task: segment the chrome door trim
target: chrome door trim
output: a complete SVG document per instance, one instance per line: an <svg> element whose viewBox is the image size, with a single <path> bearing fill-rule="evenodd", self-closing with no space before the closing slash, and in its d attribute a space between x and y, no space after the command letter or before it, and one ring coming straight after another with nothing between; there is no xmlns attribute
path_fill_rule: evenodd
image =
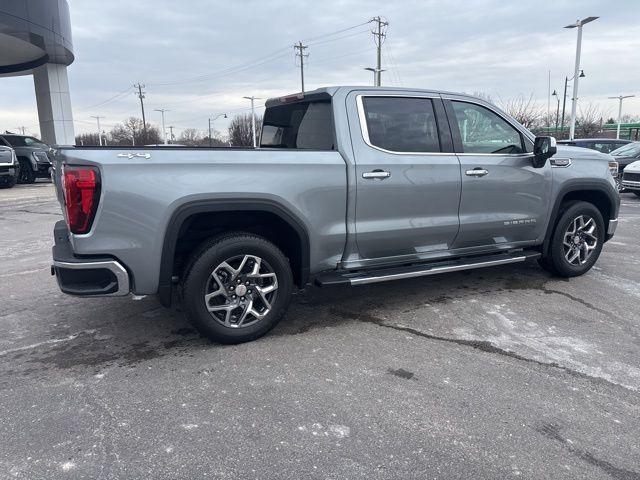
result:
<svg viewBox="0 0 640 480"><path fill-rule="evenodd" d="M500 153L496 154L492 153L469 153L447 152L402 152L389 150L375 145L370 141L363 102L363 98L370 97L388 97L411 98L420 98L434 100L438 100L442 98L439 94L427 95L387 94L380 93L378 94L360 94L356 95L356 102L362 138L366 145L376 150L395 155L441 156L450 156L454 155L461 156L489 156L493 157L498 156L519 158L517 157L533 157L534 153L504 154ZM510 122L497 112L491 109L488 109L502 118L508 123L513 126ZM485 105L474 103L480 106L487 108ZM514 126L519 133L521 131ZM475 102L466 102L470 104Z"/></svg>
<svg viewBox="0 0 640 480"><path fill-rule="evenodd" d="M453 152L402 152L389 150L375 145L370 141L363 102L363 97L387 97L410 98L418 98L434 100L439 100L440 96L436 94L430 95L417 95L395 94L358 94L356 97L356 101L361 132L364 142L370 147L379 151L395 155L407 155L430 156L448 156L457 155Z"/></svg>

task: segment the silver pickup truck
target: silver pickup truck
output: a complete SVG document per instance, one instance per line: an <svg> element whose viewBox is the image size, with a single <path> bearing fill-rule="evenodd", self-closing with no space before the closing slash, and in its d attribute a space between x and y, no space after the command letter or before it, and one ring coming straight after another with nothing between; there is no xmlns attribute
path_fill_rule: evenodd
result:
<svg viewBox="0 0 640 480"><path fill-rule="evenodd" d="M56 223L52 270L65 294L90 296L155 294L166 307L178 291L187 316L203 334L218 342L235 343L256 339L271 329L285 314L292 292L314 282L319 285L359 285L538 259L542 267L566 278L583 274L594 265L604 244L616 230L619 201L615 180L617 165L610 156L586 149L556 146L553 137L537 137L493 105L473 96L428 90L354 87L335 87L267 100L259 149L205 148L59 148L55 156L55 183L66 220Z"/></svg>

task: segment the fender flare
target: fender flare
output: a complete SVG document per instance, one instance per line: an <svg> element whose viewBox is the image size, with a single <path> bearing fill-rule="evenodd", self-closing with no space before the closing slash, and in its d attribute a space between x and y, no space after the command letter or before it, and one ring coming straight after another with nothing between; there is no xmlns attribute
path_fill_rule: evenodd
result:
<svg viewBox="0 0 640 480"><path fill-rule="evenodd" d="M303 222L287 208L275 201L260 199L235 199L231 200L225 199L205 199L193 201L180 205L172 214L165 230L162 252L158 288L158 296L162 305L166 307L171 306L173 266L175 252L179 235L184 224L192 216L198 214L231 211L258 211L271 213L276 215L290 226L298 235L301 240L300 282L303 287L308 281L310 268L310 244L308 232Z"/></svg>
<svg viewBox="0 0 640 480"><path fill-rule="evenodd" d="M605 195L608 200L611 214L610 218L605 218L605 225L608 226L609 220L616 218L618 213L620 201L619 195L613 193L613 187L605 180L591 180L575 179L567 182L559 191L557 195L551 212L548 227L543 242L543 248L542 252L543 256L547 255L552 237L560 211L560 206L567 195L574 192L597 192ZM605 233L605 239L607 236L605 231Z"/></svg>

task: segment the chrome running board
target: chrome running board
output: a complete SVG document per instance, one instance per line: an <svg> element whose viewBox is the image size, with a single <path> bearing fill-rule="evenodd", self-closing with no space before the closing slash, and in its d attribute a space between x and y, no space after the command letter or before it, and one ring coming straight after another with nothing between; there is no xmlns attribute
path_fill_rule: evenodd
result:
<svg viewBox="0 0 640 480"><path fill-rule="evenodd" d="M352 271L334 271L321 274L316 277L316 283L322 286L341 285L362 285L393 280L405 279L438 274L523 262L527 260L539 258L541 253L533 251L517 251L505 253L455 259L429 263L424 263L406 266Z"/></svg>

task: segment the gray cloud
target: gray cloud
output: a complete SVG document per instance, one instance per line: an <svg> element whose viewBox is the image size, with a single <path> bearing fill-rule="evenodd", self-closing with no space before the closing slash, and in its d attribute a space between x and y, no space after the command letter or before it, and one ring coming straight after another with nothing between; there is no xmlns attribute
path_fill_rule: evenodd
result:
<svg viewBox="0 0 640 480"><path fill-rule="evenodd" d="M584 28L582 67L587 76L581 84L581 104L598 103L607 114L614 114L617 105L605 97L622 93L636 93L640 71L634 55L640 48L637 18L639 7L635 0L605 2L593 0L573 1L529 1L475 0L462 2L430 1L377 1L327 0L323 2L271 0L266 1L148 0L70 0L76 60L69 70L77 132L90 131L93 127L90 115L105 115L107 127L139 112L137 98L129 91L109 103L91 108L128 88L135 82L147 83L148 119L155 124L161 120L153 108L168 108L167 121L178 128L205 128L209 114L248 108L244 95L273 96L299 91L299 73L294 61L293 43L364 22L375 15L384 15L390 22L384 53L384 84L485 93L502 100L532 93L540 105L547 105L547 72L551 69L552 89L562 90L564 76L572 74L577 32L561 28L576 19L595 14L602 18ZM340 84L371 84L371 73L362 69L375 63L374 43L365 25L332 37L310 41L306 88ZM31 77L1 78L0 130L25 125L37 133L37 118ZM640 97L625 103L627 113L640 113ZM218 121L216 128L223 129L226 125Z"/></svg>

